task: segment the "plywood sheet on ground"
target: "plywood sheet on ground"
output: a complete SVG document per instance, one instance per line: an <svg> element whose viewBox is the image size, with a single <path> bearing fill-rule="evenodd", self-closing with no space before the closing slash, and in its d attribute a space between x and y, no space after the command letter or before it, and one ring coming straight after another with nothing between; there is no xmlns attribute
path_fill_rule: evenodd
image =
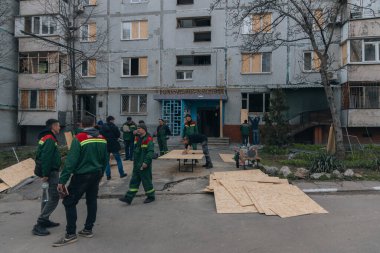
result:
<svg viewBox="0 0 380 253"><path fill-rule="evenodd" d="M0 183L0 192L2 192L10 188L7 184L3 183Z"/></svg>
<svg viewBox="0 0 380 253"><path fill-rule="evenodd" d="M173 150L168 153L164 155L159 157L158 159L169 160L178 160L178 159L182 160L186 159L191 160L199 160L203 159L204 156L203 153L198 153L182 154L183 150Z"/></svg>
<svg viewBox="0 0 380 253"><path fill-rule="evenodd" d="M73 136L71 132L66 132L64 133L67 146L70 151L71 144L73 140Z"/></svg>
<svg viewBox="0 0 380 253"><path fill-rule="evenodd" d="M224 186L229 193L234 197L236 201L238 201L241 206L247 206L254 205L253 201L250 198L244 188L244 187L246 183L245 182L229 180L223 179L224 180L220 180L220 184Z"/></svg>
<svg viewBox="0 0 380 253"><path fill-rule="evenodd" d="M10 187L14 187L15 186L24 180L34 175L34 173L35 163L33 159L28 159L23 161L0 171L0 179L6 184Z"/></svg>
<svg viewBox="0 0 380 253"><path fill-rule="evenodd" d="M254 204L260 206L264 210L265 214L269 213L276 214L283 218L285 218L303 215L317 213L326 213L328 212L321 207L298 188L296 186L281 184L253 184L245 187L249 196L255 199Z"/></svg>
<svg viewBox="0 0 380 253"><path fill-rule="evenodd" d="M223 161L223 162L228 163L235 163L236 161L234 159L234 154L219 154L219 155Z"/></svg>
<svg viewBox="0 0 380 253"><path fill-rule="evenodd" d="M254 182L271 183L281 184L285 183L288 184L288 181L283 179L279 179L278 177L270 177L266 174L264 173L260 170L256 169L257 170L241 170L237 171L219 172L215 172L215 178L219 180L223 179L227 179L231 180L240 181Z"/></svg>
<svg viewBox="0 0 380 253"><path fill-rule="evenodd" d="M238 213L256 213L257 209L253 206L249 206L243 207L235 200L233 196L229 194L229 193L223 186L218 183L215 186L214 193L217 212L217 213L222 214L226 214L231 213L229 214Z"/></svg>

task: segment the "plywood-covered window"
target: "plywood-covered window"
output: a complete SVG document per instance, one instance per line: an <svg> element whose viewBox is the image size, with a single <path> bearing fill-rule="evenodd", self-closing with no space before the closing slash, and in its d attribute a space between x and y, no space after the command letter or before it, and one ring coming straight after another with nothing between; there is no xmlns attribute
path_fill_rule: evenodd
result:
<svg viewBox="0 0 380 253"><path fill-rule="evenodd" d="M84 61L82 62L82 66L81 71L82 77L96 77L96 67L97 63L95 59L90 59L86 61Z"/></svg>
<svg viewBox="0 0 380 253"><path fill-rule="evenodd" d="M347 42L346 42L341 45L341 47L342 64L343 66L347 64L348 62L347 46Z"/></svg>
<svg viewBox="0 0 380 253"><path fill-rule="evenodd" d="M137 58L123 58L122 61L122 76L128 77L129 76L147 76L148 74L148 58L146 57L141 57Z"/></svg>
<svg viewBox="0 0 380 253"><path fill-rule="evenodd" d="M243 34L260 33L258 32L268 33L272 32L272 13L261 13L259 14L253 14L246 17L243 22L242 32Z"/></svg>
<svg viewBox="0 0 380 253"><path fill-rule="evenodd" d="M312 24L313 22L313 30L319 30L323 29L324 23L324 17L323 10L321 9L317 9L313 11L314 16Z"/></svg>
<svg viewBox="0 0 380 253"><path fill-rule="evenodd" d="M97 0L83 0L83 5L88 6L93 6L97 5Z"/></svg>
<svg viewBox="0 0 380 253"><path fill-rule="evenodd" d="M133 40L144 39L148 39L149 34L148 27L148 21L146 20L143 20L139 21L134 21L122 22L121 27L122 31L121 38L123 40Z"/></svg>
<svg viewBox="0 0 380 253"><path fill-rule="evenodd" d="M320 70L321 62L317 54L318 53L316 53L312 51L306 51L308 52L304 52L304 56L303 60L304 64L303 69L305 72L319 71Z"/></svg>
<svg viewBox="0 0 380 253"><path fill-rule="evenodd" d="M97 31L96 23L89 23L87 24L83 24L80 29L80 41L83 42L94 42L96 41Z"/></svg>
<svg viewBox="0 0 380 253"><path fill-rule="evenodd" d="M246 54L242 54L242 60L241 73L244 74L266 73L271 73L271 55L273 55L269 52L265 53Z"/></svg>
<svg viewBox="0 0 380 253"><path fill-rule="evenodd" d="M19 105L21 110L55 110L56 106L56 91L54 90L45 90L42 89L38 90L20 90L19 93Z"/></svg>

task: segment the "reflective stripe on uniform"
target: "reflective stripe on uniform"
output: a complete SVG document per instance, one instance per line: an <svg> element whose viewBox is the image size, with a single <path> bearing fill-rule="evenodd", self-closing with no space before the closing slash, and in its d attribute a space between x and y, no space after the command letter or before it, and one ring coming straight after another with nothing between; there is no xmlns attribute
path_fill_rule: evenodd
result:
<svg viewBox="0 0 380 253"><path fill-rule="evenodd" d="M138 189L134 188L130 188L129 191L132 192L138 192Z"/></svg>
<svg viewBox="0 0 380 253"><path fill-rule="evenodd" d="M143 144L142 146L141 144L141 148L147 148L149 146L147 144Z"/></svg>
<svg viewBox="0 0 380 253"><path fill-rule="evenodd" d="M153 189L146 192L148 194L156 191L154 190L156 189Z"/></svg>
<svg viewBox="0 0 380 253"><path fill-rule="evenodd" d="M38 144L40 145L42 145L46 142L43 141L39 141ZM57 146L57 143L55 141L55 146Z"/></svg>
<svg viewBox="0 0 380 253"><path fill-rule="evenodd" d="M90 139L83 141L79 144L82 146L83 146L90 143L102 143L107 144L107 141L103 139Z"/></svg>

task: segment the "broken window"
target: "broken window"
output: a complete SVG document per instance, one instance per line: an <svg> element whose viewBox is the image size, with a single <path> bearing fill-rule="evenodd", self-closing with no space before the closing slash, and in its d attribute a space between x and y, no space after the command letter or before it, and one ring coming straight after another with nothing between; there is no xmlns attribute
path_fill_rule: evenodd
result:
<svg viewBox="0 0 380 253"><path fill-rule="evenodd" d="M177 0L177 5L183 5L190 4L194 4L194 0Z"/></svg>
<svg viewBox="0 0 380 253"><path fill-rule="evenodd" d="M196 56L177 56L177 65L180 66L184 66L209 65L211 64L211 56L209 55L198 55Z"/></svg>
<svg viewBox="0 0 380 253"><path fill-rule="evenodd" d="M147 76L148 74L148 66L147 57L142 57L138 58L123 58L122 75L123 76Z"/></svg>
<svg viewBox="0 0 380 253"><path fill-rule="evenodd" d="M242 109L248 109L249 113L256 112L266 112L269 110L270 102L270 94L266 93L242 93Z"/></svg>
<svg viewBox="0 0 380 253"><path fill-rule="evenodd" d="M192 18L178 18L177 21L177 27L179 28L183 28L202 27L207 27L211 26L211 17L196 17Z"/></svg>
<svg viewBox="0 0 380 253"><path fill-rule="evenodd" d="M211 41L211 32L195 32L194 35L194 42L207 42Z"/></svg>

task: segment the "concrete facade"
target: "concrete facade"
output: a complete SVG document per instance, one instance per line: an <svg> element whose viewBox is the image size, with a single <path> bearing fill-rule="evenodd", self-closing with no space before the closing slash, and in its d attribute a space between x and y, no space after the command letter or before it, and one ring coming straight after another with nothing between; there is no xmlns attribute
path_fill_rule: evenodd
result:
<svg viewBox="0 0 380 253"><path fill-rule="evenodd" d="M103 31L107 31L107 39L100 51L103 59L96 62L96 76L81 78L78 93L79 113L92 115L103 120L109 115L116 117L116 123L120 125L131 115L135 121L144 120L152 133L157 125L157 119L162 117L168 120L173 133L179 135L185 113L190 113L199 124L201 132L211 137L226 136L237 142L240 137L239 126L241 122L240 112L243 107L243 100L248 97L246 102L249 114L258 113L262 116L267 110L269 95L273 89L283 88L287 96L289 107L287 117L293 122L306 112L324 111L328 108L318 72L303 71L303 54L313 48L307 42L286 44L271 52L269 48L263 48L261 52L270 54L270 71L261 73L248 74L242 73L242 46L246 37L240 33L239 29L230 27L225 6L221 6L210 12L210 0L194 0L193 4L181 5L175 0L150 0L133 3L129 0L98 0L97 5L84 7L84 12L95 11L89 21L96 23L98 35ZM59 74L19 74L20 89L56 89L56 106L54 110L24 110L18 115L25 130L29 127L38 128L49 116L63 119L68 127L71 121L71 100L69 91L62 86L66 76ZM344 20L336 36L343 44L351 38L377 36L377 30L372 23L376 17L357 20L351 18ZM338 85L356 81L365 81L378 82L379 63L374 62L365 66L365 70L375 74L369 75L362 72L363 65L350 63L342 67L335 78ZM122 23L135 21L147 22L147 37L132 39L123 38ZM19 47L21 52L44 51L59 52L60 49L45 46L41 48L41 43L32 43L33 39L21 35L16 28L19 39ZM25 7L38 0L21 1L20 18L28 16L48 14L44 8ZM146 73L134 75L123 75L123 61L129 60L130 74L137 58L146 58L146 66L139 60L138 69L145 69ZM335 56L334 66L339 68L341 64L342 45L332 45L331 54ZM188 20L197 18L210 20L200 26L183 28L180 24L189 26ZM195 34L211 32L211 41L195 42ZM367 122L361 118L359 123L352 122L352 127L374 126L373 120ZM91 43L77 41L76 47L82 50L91 50ZM186 80L177 80L177 73L182 71L191 73L191 77ZM283 21L277 29L285 36L289 26ZM337 98L340 102L341 93L344 89L336 88ZM129 32L131 37L133 32L143 33L141 24L139 30ZM189 64L180 64L189 60L194 61Z"/></svg>

